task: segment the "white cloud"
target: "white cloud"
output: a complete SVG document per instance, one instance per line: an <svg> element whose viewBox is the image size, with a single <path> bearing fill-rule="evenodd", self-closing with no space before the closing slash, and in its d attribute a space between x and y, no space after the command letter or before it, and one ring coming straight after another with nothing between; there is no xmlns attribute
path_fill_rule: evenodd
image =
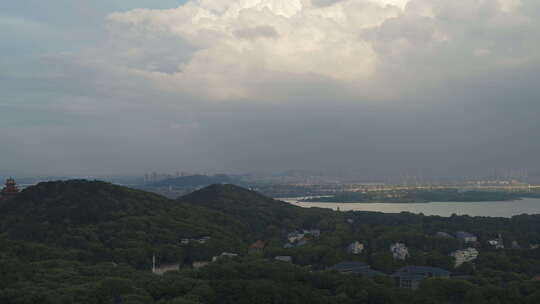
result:
<svg viewBox="0 0 540 304"><path fill-rule="evenodd" d="M289 90L291 86L283 86L283 82L321 88L338 86L357 96L377 98L393 96L450 78L464 76L479 57L483 58L481 70L527 64L537 60L534 50L539 45L538 40L513 34L529 32L539 35L538 26L523 12L524 0L467 0L457 1L435 0L345 0L338 1L294 0L248 0L232 1L192 0L177 8L162 10L139 9L111 14L108 18L109 26L116 40L113 50L107 48L108 58L115 58L106 64L127 69L131 74L146 78L160 89L184 94L199 95L215 100L271 100L284 95L282 90ZM165 41L176 41L180 47L176 48ZM515 46L510 50L507 44L512 38Z"/></svg>

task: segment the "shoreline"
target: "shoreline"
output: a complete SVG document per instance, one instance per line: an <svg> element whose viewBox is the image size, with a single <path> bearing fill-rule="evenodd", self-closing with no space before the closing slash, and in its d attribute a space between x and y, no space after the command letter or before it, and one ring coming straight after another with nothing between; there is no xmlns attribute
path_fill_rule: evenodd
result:
<svg viewBox="0 0 540 304"><path fill-rule="evenodd" d="M520 201L528 197L523 197L519 198L502 200L496 200L474 201L456 201L452 200L444 201L413 201L409 202L383 201L354 202L340 202L318 201L309 201L295 200L289 199L285 202L303 203L308 204L322 204L320 203L329 204L406 204L421 204L444 203L480 203L503 202L507 202ZM534 196L530 198L535 198Z"/></svg>

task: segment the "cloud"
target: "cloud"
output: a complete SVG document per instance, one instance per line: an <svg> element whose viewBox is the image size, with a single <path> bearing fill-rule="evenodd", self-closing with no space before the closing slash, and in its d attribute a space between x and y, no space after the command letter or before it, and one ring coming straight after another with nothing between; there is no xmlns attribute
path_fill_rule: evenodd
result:
<svg viewBox="0 0 540 304"><path fill-rule="evenodd" d="M146 78L160 88L216 100L275 100L284 96L272 92L298 93L283 85L284 81L302 86L309 84L322 90L337 88L354 96L369 99L392 98L452 79L480 72L490 72L494 69L536 64L538 60L535 50L540 44L527 34L539 34L538 25L533 16L526 15L525 5L532 0L462 1L426 0L352 0L330 1L300 0L256 0L226 1L192 0L177 8L162 10L139 9L111 14L108 18L110 30L124 41L126 48L117 45L116 54L126 58L110 65L137 60L143 64L123 66L135 74ZM156 42L156 37L165 37L171 41L181 41L179 49L185 50L189 45L189 55L183 55L171 44ZM126 46L137 45L135 49Z"/></svg>
<svg viewBox="0 0 540 304"><path fill-rule="evenodd" d="M13 171L22 163L28 172L136 172L159 169L165 171L176 165L194 170L277 170L295 168L406 168L421 167L440 168L440 172L455 174L463 169L534 165L540 144L531 140L540 130L535 114L540 112L538 84L540 36L540 0L402 0L290 0L216 0L168 1L179 7L164 9L129 9L151 5L164 7L163 1L135 0L123 7L100 0L99 9L90 10L75 4L62 22L63 10L34 8L38 21L26 22L27 13L0 20L10 34L0 43L7 51L0 70L0 121L4 132L2 151L6 160L0 165ZM68 0L54 5L66 7Z"/></svg>
<svg viewBox="0 0 540 304"><path fill-rule="evenodd" d="M258 26L256 27L251 27L240 29L235 32L236 33L234 34L240 38L248 39L265 38L275 38L279 37L279 35L275 29L273 27L269 26Z"/></svg>

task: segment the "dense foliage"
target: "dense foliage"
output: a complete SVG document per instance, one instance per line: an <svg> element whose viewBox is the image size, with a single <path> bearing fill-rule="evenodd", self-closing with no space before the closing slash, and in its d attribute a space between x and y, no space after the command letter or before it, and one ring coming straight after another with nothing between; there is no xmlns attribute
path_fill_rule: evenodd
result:
<svg viewBox="0 0 540 304"><path fill-rule="evenodd" d="M43 183L25 190L15 199L0 203L0 303L273 303L540 303L540 282L530 280L540 272L540 249L534 249L540 242L540 216L528 215L517 216L510 219L461 216L439 217L409 214L385 214L369 212L337 212L316 208L304 209L270 199L248 190L229 185L214 185L174 201L157 195L100 182L69 181ZM347 260L366 262L374 269L390 274L404 265L436 266L452 271L456 277L449 279L426 279L416 291L398 289L390 276L380 276L371 279L324 270L329 266ZM458 239L436 235L439 230L451 234L463 229L478 236L479 259L455 269L449 253L464 246ZM312 238L303 246L285 249L283 245L288 232L310 228L321 229L321 236ZM180 271L158 276L150 272L152 255L156 255L159 264L180 263ZM404 261L395 261L387 250L390 244L397 241L406 243L412 256ZM198 270L191 269L191 262L208 260L224 251L238 253L239 257L222 259ZM247 245L258 239L266 240L268 245L261 256L247 256ZM359 255L348 254L345 249L352 241L362 241L367 249ZM495 249L486 242L501 235L506 249ZM292 256L294 264L274 261L276 255ZM208 242L181 243L182 239L194 239L209 236Z"/></svg>

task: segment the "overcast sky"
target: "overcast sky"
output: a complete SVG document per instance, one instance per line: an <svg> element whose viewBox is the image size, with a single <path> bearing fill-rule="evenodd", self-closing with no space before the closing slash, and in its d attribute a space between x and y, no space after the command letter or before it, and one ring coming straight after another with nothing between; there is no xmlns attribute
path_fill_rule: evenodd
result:
<svg viewBox="0 0 540 304"><path fill-rule="evenodd" d="M536 0L181 0L19 0L0 2L0 175L61 175L142 174L147 171L187 170L213 172L281 171L291 169L364 169L371 173L421 169L441 175L486 174L497 168L540 168L540 1Z"/></svg>

